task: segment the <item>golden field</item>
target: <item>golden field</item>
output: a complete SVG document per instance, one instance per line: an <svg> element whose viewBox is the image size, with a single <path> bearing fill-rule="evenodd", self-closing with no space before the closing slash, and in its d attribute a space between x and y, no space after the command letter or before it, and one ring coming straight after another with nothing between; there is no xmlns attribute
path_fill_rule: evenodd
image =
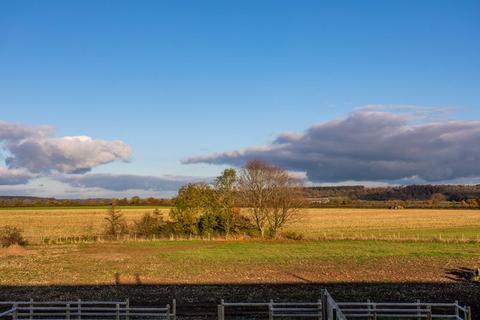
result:
<svg viewBox="0 0 480 320"><path fill-rule="evenodd" d="M480 239L480 210L408 209L403 210L371 209L327 208L329 209L306 209L301 212L301 219L286 229L303 234L308 239L337 238L372 238L441 239L451 239L476 240ZM0 226L7 225L17 226L22 229L26 238L34 242L46 238L54 239L64 237L93 236L101 234L103 229L107 208L54 208L4 209L0 210ZM146 212L151 212L154 208L134 208L130 207L121 209L128 223L132 223ZM164 216L168 217L169 208L158 208Z"/></svg>

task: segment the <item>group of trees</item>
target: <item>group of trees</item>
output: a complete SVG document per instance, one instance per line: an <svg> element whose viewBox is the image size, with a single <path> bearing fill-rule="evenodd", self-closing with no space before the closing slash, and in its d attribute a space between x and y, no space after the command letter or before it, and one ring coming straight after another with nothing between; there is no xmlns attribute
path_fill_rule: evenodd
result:
<svg viewBox="0 0 480 320"><path fill-rule="evenodd" d="M330 197L328 198L343 197L353 200L376 201L387 201L391 200L404 201L426 201L441 195L443 201L459 201L480 198L480 185L408 185L404 186L371 187L357 186L341 186L309 187L305 189L306 198L321 198Z"/></svg>
<svg viewBox="0 0 480 320"><path fill-rule="evenodd" d="M409 185L407 186L383 187L368 188L361 186L319 187L309 187L305 188L305 195L311 207L360 207L387 208L396 205L408 208L467 208L476 209L480 208L480 185Z"/></svg>
<svg viewBox="0 0 480 320"><path fill-rule="evenodd" d="M184 235L196 235L209 236L221 234L227 236L234 234L246 233L251 234L253 229L251 224L245 217L241 215L236 203L236 186L237 174L234 169L225 169L221 176L217 177L212 185L203 183L193 184L188 184L180 189L177 196L174 200L174 207L170 212L170 218L174 225L176 233Z"/></svg>
<svg viewBox="0 0 480 320"><path fill-rule="evenodd" d="M301 182L293 177L286 171L276 166L270 165L261 161L249 161L238 173L233 169L226 169L221 176L217 177L213 185L203 184L189 184L180 189L178 195L174 200L174 207L169 216L175 224L177 232L183 234L205 235L218 234L228 235L242 233L257 234L262 237L276 237L282 228L299 217L299 210L304 204L302 187Z"/></svg>
<svg viewBox="0 0 480 320"><path fill-rule="evenodd" d="M113 207L109 211L106 221L106 234L116 236L130 232L140 236L164 235L212 237L211 236L228 236L241 234L264 237L277 237L283 227L299 218L299 210L304 204L302 183L283 169L260 161L251 161L238 171L231 169L227 169L210 184L202 183L188 184L179 189L178 196L173 199L173 207L170 212L168 220L164 220L158 211L146 214L129 228L120 212Z"/></svg>
<svg viewBox="0 0 480 320"><path fill-rule="evenodd" d="M164 220L158 209L155 209L152 213L147 212L140 218L136 220L130 225L128 225L126 220L120 209L113 205L109 209L106 217L105 218L105 235L111 237L112 239L119 238L127 234L132 234L132 235L144 238L149 238L155 236L168 236L172 234L173 230L172 224Z"/></svg>

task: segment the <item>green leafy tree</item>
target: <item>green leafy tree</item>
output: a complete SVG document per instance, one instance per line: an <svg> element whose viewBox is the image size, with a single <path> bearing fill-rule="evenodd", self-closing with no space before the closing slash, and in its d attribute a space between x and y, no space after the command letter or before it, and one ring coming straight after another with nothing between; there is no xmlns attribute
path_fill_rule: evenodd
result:
<svg viewBox="0 0 480 320"><path fill-rule="evenodd" d="M218 224L227 237L230 233L233 226L235 213L239 211L235 209L236 186L237 180L236 170L229 168L231 169L225 169L221 175L215 179L214 186L214 198L212 202L214 208L213 208L218 218Z"/></svg>
<svg viewBox="0 0 480 320"><path fill-rule="evenodd" d="M170 212L170 217L174 224L177 233L188 235L195 235L199 234L199 219L208 211L207 204L211 199L211 188L207 184L201 183L199 184L188 184L180 188L177 196L174 200L174 207Z"/></svg>

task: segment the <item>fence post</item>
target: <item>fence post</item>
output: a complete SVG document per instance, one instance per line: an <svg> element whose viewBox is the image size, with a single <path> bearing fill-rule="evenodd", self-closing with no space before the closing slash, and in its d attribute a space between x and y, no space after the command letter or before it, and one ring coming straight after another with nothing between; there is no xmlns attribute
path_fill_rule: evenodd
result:
<svg viewBox="0 0 480 320"><path fill-rule="evenodd" d="M225 315L224 310L224 301L225 300L221 299L221 303L222 304L218 305L218 320L224 320Z"/></svg>
<svg viewBox="0 0 480 320"><path fill-rule="evenodd" d="M458 309L459 304L458 300L455 300L455 313L457 320L459 317L459 307Z"/></svg>
<svg viewBox="0 0 480 320"><path fill-rule="evenodd" d="M14 303L13 306L15 309L14 314L13 312L12 318L13 320L17 320L18 316L18 304L16 303Z"/></svg>
<svg viewBox="0 0 480 320"><path fill-rule="evenodd" d="M33 319L33 298L30 298L29 313L30 320L31 319Z"/></svg>
<svg viewBox="0 0 480 320"><path fill-rule="evenodd" d="M372 310L371 305L371 300L369 299L367 299L367 302L368 306L367 304L368 314L368 319L371 319L372 317L371 308Z"/></svg>
<svg viewBox="0 0 480 320"><path fill-rule="evenodd" d="M318 307L317 305L318 311L318 319L321 320L322 320L322 313L323 315L322 307L322 303L321 299L318 299L317 304L318 302Z"/></svg>
<svg viewBox="0 0 480 320"><path fill-rule="evenodd" d="M177 315L176 308L176 299L173 299L172 302L172 316L173 320L176 320L176 313Z"/></svg>
<svg viewBox="0 0 480 320"><path fill-rule="evenodd" d="M77 310L78 316L77 314L77 319L80 320L81 320L81 316L82 308L81 309L82 300L80 299L78 299Z"/></svg>
<svg viewBox="0 0 480 320"><path fill-rule="evenodd" d="M69 320L70 318L70 305L68 302L66 305L66 319Z"/></svg>
<svg viewBox="0 0 480 320"><path fill-rule="evenodd" d="M130 308L129 298L126 298L126 307L125 314L126 320L129 320L129 316Z"/></svg>
<svg viewBox="0 0 480 320"><path fill-rule="evenodd" d="M118 302L116 305L116 320L119 320L120 316L120 307Z"/></svg>
<svg viewBox="0 0 480 320"><path fill-rule="evenodd" d="M323 320L327 320L328 318L328 313L327 300L326 289L323 289L321 294L322 306L322 318Z"/></svg>
<svg viewBox="0 0 480 320"><path fill-rule="evenodd" d="M273 320L273 300L270 300L269 305L269 320Z"/></svg>
<svg viewBox="0 0 480 320"><path fill-rule="evenodd" d="M166 309L167 307L167 311L166 318L168 320L170 320L171 315L170 310L170 304L167 304Z"/></svg>
<svg viewBox="0 0 480 320"><path fill-rule="evenodd" d="M418 299L416 300L417 306L417 320L421 320L421 304L420 306L421 302L420 299Z"/></svg>
<svg viewBox="0 0 480 320"><path fill-rule="evenodd" d="M471 307L467 306L469 307L466 307L467 311L467 320L471 320L472 318Z"/></svg>
<svg viewBox="0 0 480 320"><path fill-rule="evenodd" d="M374 310L373 311L374 316L373 317L374 320L377 320L377 308L376 303L373 303L372 306Z"/></svg>
<svg viewBox="0 0 480 320"><path fill-rule="evenodd" d="M432 320L432 312L431 307L429 304L427 307L427 318L428 320Z"/></svg>

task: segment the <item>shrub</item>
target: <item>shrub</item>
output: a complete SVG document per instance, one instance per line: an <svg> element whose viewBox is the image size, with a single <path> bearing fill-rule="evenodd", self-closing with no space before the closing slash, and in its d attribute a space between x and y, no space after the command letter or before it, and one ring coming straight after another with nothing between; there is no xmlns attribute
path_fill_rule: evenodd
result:
<svg viewBox="0 0 480 320"><path fill-rule="evenodd" d="M201 235L204 236L210 236L216 233L219 233L219 226L218 219L219 221L219 216L213 213L205 213L199 218L198 223L198 229Z"/></svg>
<svg viewBox="0 0 480 320"><path fill-rule="evenodd" d="M106 222L105 229L105 235L112 237L118 237L128 232L127 224L123 215L120 210L116 209L113 205L109 208L107 215L105 218Z"/></svg>
<svg viewBox="0 0 480 320"><path fill-rule="evenodd" d="M172 231L171 225L164 221L163 217L162 217L159 212L157 208L153 213L146 213L138 220L134 221L133 229L133 233L141 237L147 237L145 238L156 236L164 236L169 235Z"/></svg>
<svg viewBox="0 0 480 320"><path fill-rule="evenodd" d="M304 239L304 235L300 233L293 231L286 231L282 233L281 236L283 238L291 240L302 240Z"/></svg>
<svg viewBox="0 0 480 320"><path fill-rule="evenodd" d="M3 247L8 247L12 245L18 245L22 246L26 244L27 242L23 237L22 232L19 228L12 226L5 226L0 229L0 245Z"/></svg>

